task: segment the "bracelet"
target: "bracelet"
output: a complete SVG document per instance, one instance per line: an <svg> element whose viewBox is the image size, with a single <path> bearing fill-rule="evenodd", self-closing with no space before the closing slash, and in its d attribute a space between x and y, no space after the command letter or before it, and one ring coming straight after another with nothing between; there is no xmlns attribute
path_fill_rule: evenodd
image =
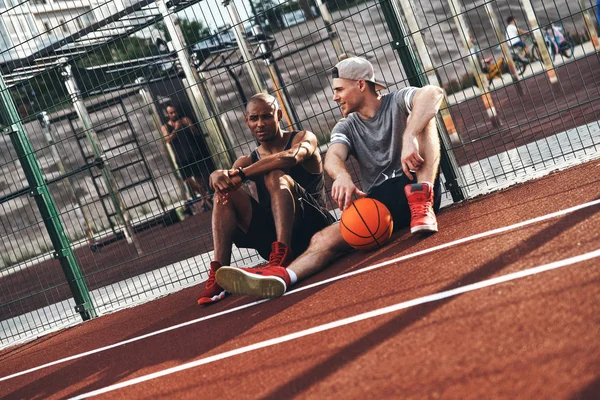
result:
<svg viewBox="0 0 600 400"><path fill-rule="evenodd" d="M246 174L244 172L242 167L238 167L237 169L239 173L238 175L241 177L242 181L243 182L247 180Z"/></svg>

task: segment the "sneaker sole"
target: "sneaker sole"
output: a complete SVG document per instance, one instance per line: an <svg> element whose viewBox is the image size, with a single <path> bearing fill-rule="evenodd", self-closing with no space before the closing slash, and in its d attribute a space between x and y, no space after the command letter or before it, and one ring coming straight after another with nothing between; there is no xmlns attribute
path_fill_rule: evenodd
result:
<svg viewBox="0 0 600 400"><path fill-rule="evenodd" d="M438 228L437 224L433 224L435 225L421 225L411 228L411 233L434 233L438 231Z"/></svg>
<svg viewBox="0 0 600 400"><path fill-rule="evenodd" d="M228 292L238 295L243 295L254 296L264 298L271 298L283 296L287 288L284 279L274 276L263 276L249 273L241 269L228 267L221 267L216 274L217 283Z"/></svg>
<svg viewBox="0 0 600 400"><path fill-rule="evenodd" d="M198 305L212 304L221 300L225 297L227 293L225 289L223 291L209 298L210 297L201 297L197 302Z"/></svg>

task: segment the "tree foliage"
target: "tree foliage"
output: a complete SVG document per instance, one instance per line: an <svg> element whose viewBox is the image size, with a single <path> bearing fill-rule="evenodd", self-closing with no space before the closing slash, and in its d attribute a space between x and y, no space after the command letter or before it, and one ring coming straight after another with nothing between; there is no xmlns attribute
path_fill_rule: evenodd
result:
<svg viewBox="0 0 600 400"><path fill-rule="evenodd" d="M250 0L255 17L258 21L261 26L266 27L271 31L279 29L284 26L280 7L276 7L279 5L273 0Z"/></svg>
<svg viewBox="0 0 600 400"><path fill-rule="evenodd" d="M87 67L100 65L113 62L123 61L150 56L156 53L154 46L150 39L141 38L136 36L130 36L118 40L111 44L102 47L94 51L83 58L76 64L80 67Z"/></svg>
<svg viewBox="0 0 600 400"><path fill-rule="evenodd" d="M188 46L195 44L201 41L211 35L211 29L201 21L194 20L180 19L180 27L185 41ZM157 29L161 31L166 41L170 41L171 38L163 21L157 24Z"/></svg>

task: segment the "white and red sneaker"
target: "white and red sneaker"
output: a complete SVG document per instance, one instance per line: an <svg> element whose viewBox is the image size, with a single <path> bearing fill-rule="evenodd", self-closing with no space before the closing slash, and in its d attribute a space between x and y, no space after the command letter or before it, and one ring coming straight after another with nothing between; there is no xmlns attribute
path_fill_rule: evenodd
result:
<svg viewBox="0 0 600 400"><path fill-rule="evenodd" d="M210 304L214 303L224 298L227 293L222 287L218 285L215 279L215 275L218 269L222 268L220 263L216 261L210 262L210 270L208 279L206 282L206 286L205 290L201 293L200 297L197 302L199 305Z"/></svg>
<svg viewBox="0 0 600 400"><path fill-rule="evenodd" d="M438 231L438 226L436 216L433 209L433 204L434 194L432 185L427 182L422 182L424 183L409 184L404 187L405 194L407 198L409 207L411 212L411 221L410 225L411 229L411 233L433 233Z"/></svg>
<svg viewBox="0 0 600 400"><path fill-rule="evenodd" d="M262 298L272 298L282 296L290 285L291 281L286 268L279 266L270 265L260 268L251 268L223 267L218 270L216 276L217 283L227 291L232 294L254 296Z"/></svg>

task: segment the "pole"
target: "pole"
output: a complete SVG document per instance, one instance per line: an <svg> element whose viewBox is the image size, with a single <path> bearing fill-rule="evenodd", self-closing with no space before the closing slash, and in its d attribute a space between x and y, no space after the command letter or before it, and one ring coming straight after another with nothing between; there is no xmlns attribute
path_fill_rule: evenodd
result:
<svg viewBox="0 0 600 400"><path fill-rule="evenodd" d="M413 7L410 0L399 0L400 7L405 18L410 32L408 35L412 37L415 44L416 50L426 74L429 84L441 87L434 69L433 64L418 25L417 21L413 12ZM440 114L447 133L450 140L453 144L458 145L461 141L449 110L448 102L445 92L440 109ZM398 0L393 0L397 3Z"/></svg>
<svg viewBox="0 0 600 400"><path fill-rule="evenodd" d="M3 133L8 135L19 158L19 161L31 189L30 194L35 200L54 248L54 256L58 259L76 304L75 309L84 321L96 317L97 315L93 302L79 266L72 247L65 232L39 164L21 121L14 102L6 85L3 77L0 72L0 120L6 124L2 129Z"/></svg>
<svg viewBox="0 0 600 400"><path fill-rule="evenodd" d="M423 87L426 83L420 70L417 59L413 54L405 39L405 35L404 30L401 24L401 14L395 2L383 1L381 4L382 10L392 37L392 46L397 52L410 85L417 87ZM446 135L440 134L441 139L440 166L446 181L446 188L450 193L454 202L463 201L465 197L456 172L460 170L454 156L448 148L446 141ZM443 132L444 125L436 116L436 120L439 132Z"/></svg>
<svg viewBox="0 0 600 400"><path fill-rule="evenodd" d="M223 0L222 5L227 8L227 9L232 22L235 35L235 39L244 61L244 64L253 86L255 94L260 93L267 93L266 86L256 67L255 62L249 50L247 41L242 31L242 23L236 7L233 1L227 0Z"/></svg>
<svg viewBox="0 0 600 400"><path fill-rule="evenodd" d="M260 49L264 59L265 65L268 67L274 88L274 91L280 105L288 126L293 130L302 130L302 126L300 120L291 100L291 97L285 85L280 71L276 62L269 42L265 36L260 42Z"/></svg>
<svg viewBox="0 0 600 400"><path fill-rule="evenodd" d="M207 100L206 105L209 114L214 117L214 121L217 126L228 156L228 166L231 166L237 158L229 137L226 133L232 131L223 116L218 107L216 99L217 96L213 87L205 77L201 67L201 62L195 54L192 54L191 59L199 80L199 85L203 98Z"/></svg>
<svg viewBox="0 0 600 400"><path fill-rule="evenodd" d="M130 218L118 189L118 186L110 170L108 162L100 144L96 133L92 126L90 117L82 99L78 86L72 73L72 69L71 65L67 64L67 58L61 58L59 61L62 66L62 70L61 74L75 110L83 126L84 132L92 149L93 154L98 164L105 184L118 217L123 226L123 233L128 243L133 244L139 256L143 253L139 244L134 237L134 233Z"/></svg>
<svg viewBox="0 0 600 400"><path fill-rule="evenodd" d="M177 164L175 155L170 145L166 142L161 130L162 125L160 115L156 107L153 96L147 85L145 85L145 78L136 78L135 83L140 84L140 88L138 92L142 98L142 102L148 107L155 127L158 133L159 137L172 169L178 185L181 199L186 200L191 198L188 188L187 188L179 171L179 167Z"/></svg>
<svg viewBox="0 0 600 400"><path fill-rule="evenodd" d="M523 9L528 20L529 26L534 35L542 61L544 67L546 71L549 81L553 84L557 83L558 79L550 55L546 46L542 32L538 25L538 23L530 0L522 0Z"/></svg>
<svg viewBox="0 0 600 400"><path fill-rule="evenodd" d="M247 97L235 71L227 64L226 65L226 61L225 56L221 55L222 65L223 63L224 67L231 78L234 82L240 96L240 99L244 108L246 107L248 101Z"/></svg>
<svg viewBox="0 0 600 400"><path fill-rule="evenodd" d="M516 85L517 91L519 95L523 95L523 90L520 85L517 84L519 81L519 75L516 68L514 61L503 34L502 30L495 13L492 7L491 3L485 2L485 9L487 13L501 48L502 53L506 63L507 63L512 80Z"/></svg>
<svg viewBox="0 0 600 400"><path fill-rule="evenodd" d="M79 196L76 195L73 182L71 178L67 176L67 185L69 189L72 204L76 215L82 229L87 237L88 245L92 246L94 241L93 234L90 221L83 209ZM42 111L39 116L40 123L45 137L58 170L61 174L65 174L66 172L60 156L56 148L53 136L52 135L50 127L50 120L46 111Z"/></svg>
<svg viewBox="0 0 600 400"><path fill-rule="evenodd" d="M461 5L458 0L448 0L449 5L454 11L454 20L459 32L460 39L464 47L469 52L469 61L478 87L481 93L482 100L487 113L494 127L499 126L499 120L489 89L489 84L483 73L475 52L473 52L473 45L471 41L470 35L468 35L469 30L464 17L464 13Z"/></svg>
<svg viewBox="0 0 600 400"><path fill-rule="evenodd" d="M207 139L206 141L216 166L219 169L228 169L232 163L227 151L223 134L219 129L219 125L216 120L214 115L211 115L207 106L207 99L203 94L200 85L200 78L195 70L191 65L190 58L184 38L180 28L179 21L176 15L169 11L165 0L157 0L156 2L170 36L173 48L176 53L186 79L189 85L189 89L192 95L190 99L198 122L203 127L202 132Z"/></svg>
<svg viewBox="0 0 600 400"><path fill-rule="evenodd" d="M319 9L322 18L325 24L325 27L332 44L338 60L345 54L343 47L339 38L339 35L335 27L333 19L325 2L321 0L314 0Z"/></svg>
<svg viewBox="0 0 600 400"><path fill-rule="evenodd" d="M600 42L598 37L596 33L596 29L592 21L595 17L590 17L590 10L588 6L584 2L584 0L579 0L578 2L583 16L586 29L590 35L590 39L592 42L596 51L596 52L600 52ZM590 8L593 14L594 7Z"/></svg>

